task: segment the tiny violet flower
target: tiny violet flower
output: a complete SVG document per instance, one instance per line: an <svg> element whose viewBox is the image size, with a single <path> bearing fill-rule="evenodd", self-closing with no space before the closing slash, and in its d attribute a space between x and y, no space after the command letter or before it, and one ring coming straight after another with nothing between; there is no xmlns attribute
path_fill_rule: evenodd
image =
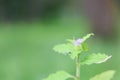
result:
<svg viewBox="0 0 120 80"><path fill-rule="evenodd" d="M80 44L84 41L80 38L78 39L76 41L75 40L73 44L75 45L73 46L77 46L82 45Z"/></svg>

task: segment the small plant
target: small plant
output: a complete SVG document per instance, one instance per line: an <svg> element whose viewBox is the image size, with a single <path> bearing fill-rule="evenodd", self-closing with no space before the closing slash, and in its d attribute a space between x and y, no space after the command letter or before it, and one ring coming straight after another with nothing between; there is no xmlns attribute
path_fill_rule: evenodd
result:
<svg viewBox="0 0 120 80"><path fill-rule="evenodd" d="M78 40L72 39L68 39L67 42L68 43L62 44L57 45L52 49L57 52L65 55L69 55L71 59L76 61L76 72L75 76L71 75L68 73L64 71L59 71L55 73L48 76L49 77L42 80L66 80L70 78L72 78L74 80L80 80L80 67L84 65L99 64L105 62L112 57L102 53L94 53L87 55L83 58L81 55L86 54L83 52L88 51L88 45L86 44L86 40L95 34L92 33L90 34L89 34L82 38L76 39ZM109 70L107 71L97 75L94 77L89 80L111 80L113 78L115 71L113 70Z"/></svg>

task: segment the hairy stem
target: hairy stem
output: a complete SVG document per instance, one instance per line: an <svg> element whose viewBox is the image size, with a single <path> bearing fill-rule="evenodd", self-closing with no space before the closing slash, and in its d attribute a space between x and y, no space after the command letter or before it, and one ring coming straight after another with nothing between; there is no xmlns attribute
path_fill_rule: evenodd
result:
<svg viewBox="0 0 120 80"><path fill-rule="evenodd" d="M80 76L80 65L79 56L80 56L79 54L76 58L76 74L75 78L76 76L75 80L79 80Z"/></svg>

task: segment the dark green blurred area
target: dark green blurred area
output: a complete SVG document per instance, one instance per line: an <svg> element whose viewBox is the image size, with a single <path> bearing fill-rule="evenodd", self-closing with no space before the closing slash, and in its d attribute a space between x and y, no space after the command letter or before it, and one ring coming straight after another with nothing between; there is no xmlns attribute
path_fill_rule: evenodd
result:
<svg viewBox="0 0 120 80"><path fill-rule="evenodd" d="M18 19L23 20L36 19L40 19L38 18L42 19L47 18L48 20L48 17L53 16L50 18L57 16L58 13L59 15L59 8L60 10L62 6L63 7L66 2L70 2L67 0L0 0L0 21L3 20L1 21L5 20L3 21L13 20L13 21Z"/></svg>
<svg viewBox="0 0 120 80"><path fill-rule="evenodd" d="M30 0L9 0L11 1L5 0L1 0L0 3L0 35L0 80L41 80L46 77L51 73L53 73L60 70L64 70L72 74L75 74L75 63L67 56L62 55L58 54L52 50L53 46L60 43L64 43L66 39L70 39L74 37L77 38L81 37L87 34L92 32L91 24L84 15L85 14L81 12L75 13L78 11L74 10L74 3L70 2L67 0L66 1L62 0L51 0L53 1L45 0L34 0L36 1ZM96 74L108 70L116 70L116 74L113 80L119 80L120 78L120 64L119 60L120 52L119 46L120 48L120 30L119 25L120 26L119 21L116 23L118 27L116 28L117 36L115 37L109 37L111 38L105 40L100 37L96 35L87 41L90 47L90 51L87 54L95 52L97 53L98 52L105 53L109 55L113 55L113 56L108 62L98 65L95 64L91 66L85 66L81 67L81 80L88 80Z"/></svg>

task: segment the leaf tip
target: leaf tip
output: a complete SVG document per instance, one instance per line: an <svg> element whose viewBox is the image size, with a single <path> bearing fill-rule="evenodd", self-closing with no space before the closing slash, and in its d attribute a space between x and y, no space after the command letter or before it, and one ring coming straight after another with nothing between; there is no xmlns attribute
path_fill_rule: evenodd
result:
<svg viewBox="0 0 120 80"><path fill-rule="evenodd" d="M103 60L99 62L96 62L96 64L99 64L105 62L111 58L112 58L112 55L111 55L107 57Z"/></svg>

